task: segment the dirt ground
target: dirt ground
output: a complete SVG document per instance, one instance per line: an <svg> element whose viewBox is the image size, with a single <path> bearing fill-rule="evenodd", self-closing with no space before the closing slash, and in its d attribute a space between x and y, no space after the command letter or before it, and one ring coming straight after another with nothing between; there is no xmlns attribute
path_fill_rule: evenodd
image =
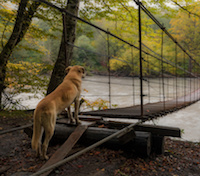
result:
<svg viewBox="0 0 200 176"><path fill-rule="evenodd" d="M144 176L156 175L163 176L200 176L200 143L177 141L167 138L165 142L165 151L163 155L157 155L153 154L148 158L142 158L131 152L123 149L110 149L102 146L92 150L69 162L55 169L50 175L53 176L63 176L67 175L72 176L133 176L131 175ZM35 153L31 150L31 139L21 130L10 133L0 135L0 175L3 176L17 176L30 175L38 170L45 162L35 157ZM0 112L0 131L31 123L32 119L32 112L28 113L26 112L17 111L13 112ZM48 155L50 156L60 147L58 145L48 147ZM73 150L74 151L80 150L84 147L78 143Z"/></svg>

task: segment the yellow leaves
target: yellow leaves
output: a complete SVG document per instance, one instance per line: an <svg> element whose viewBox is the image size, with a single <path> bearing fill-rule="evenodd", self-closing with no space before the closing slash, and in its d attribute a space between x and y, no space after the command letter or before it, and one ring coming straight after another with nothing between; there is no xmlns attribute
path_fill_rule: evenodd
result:
<svg viewBox="0 0 200 176"><path fill-rule="evenodd" d="M35 63L25 62L22 61L18 63L12 63L8 62L7 67L6 77L5 82L6 87L10 89L6 90L12 93L31 92L45 91L48 81L46 77L42 75L43 72L48 70L48 66L41 64Z"/></svg>
<svg viewBox="0 0 200 176"><path fill-rule="evenodd" d="M200 26L199 17L196 16L191 14L191 15L188 14L181 10L180 10L177 16L170 21L171 26L171 30L176 39L180 42L184 42L186 45L186 46L192 47L188 50L194 50L197 48L193 49L193 48L195 44L195 39L199 38L199 33L196 31L199 31ZM200 9L199 2L197 2L190 5L189 4L187 8L190 12L190 8L192 12L198 14L200 13ZM189 45L190 43L190 46Z"/></svg>
<svg viewBox="0 0 200 176"><path fill-rule="evenodd" d="M88 90L84 88L83 91L87 92L88 94Z"/></svg>
<svg viewBox="0 0 200 176"><path fill-rule="evenodd" d="M104 128L106 126L103 124L101 125L99 125L98 128Z"/></svg>
<svg viewBox="0 0 200 176"><path fill-rule="evenodd" d="M108 109L109 101L101 99L102 98L99 98L94 101L90 101L85 99L84 103L87 109L98 110L103 110ZM112 104L112 107L117 107L117 106L116 104ZM103 126L102 127L103 129Z"/></svg>
<svg viewBox="0 0 200 176"><path fill-rule="evenodd" d="M17 64L13 63L8 63L7 67L8 65L8 70L13 69L13 70L16 69L21 70L25 70L26 68L23 64L23 62Z"/></svg>
<svg viewBox="0 0 200 176"><path fill-rule="evenodd" d="M124 66L125 64L126 66L125 62L122 61L124 60L112 59L110 61L110 69L113 70L117 70L119 68Z"/></svg>
<svg viewBox="0 0 200 176"><path fill-rule="evenodd" d="M8 72L11 72L16 71L21 72L25 71L31 74L37 75L43 68L43 65L42 64L34 63L20 61L19 63L11 63L9 62L7 66L8 68ZM11 78L8 78L8 82L9 80Z"/></svg>
<svg viewBox="0 0 200 176"><path fill-rule="evenodd" d="M85 101L87 108L91 108L92 110L97 109L99 110L104 109L108 109L108 105L109 101L104 100L100 98L99 98L94 101L85 100Z"/></svg>

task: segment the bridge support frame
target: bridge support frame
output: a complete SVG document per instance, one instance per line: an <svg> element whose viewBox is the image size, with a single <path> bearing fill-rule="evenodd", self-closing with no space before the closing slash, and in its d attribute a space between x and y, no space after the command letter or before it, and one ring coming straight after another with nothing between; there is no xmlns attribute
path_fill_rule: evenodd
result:
<svg viewBox="0 0 200 176"><path fill-rule="evenodd" d="M143 115L143 76L142 69L143 71L142 62L142 37L141 30L142 32L141 25L141 11L140 2L139 0L137 1L138 5L138 20L139 26L138 24L139 28L139 52L140 68L140 93L141 109L141 118Z"/></svg>

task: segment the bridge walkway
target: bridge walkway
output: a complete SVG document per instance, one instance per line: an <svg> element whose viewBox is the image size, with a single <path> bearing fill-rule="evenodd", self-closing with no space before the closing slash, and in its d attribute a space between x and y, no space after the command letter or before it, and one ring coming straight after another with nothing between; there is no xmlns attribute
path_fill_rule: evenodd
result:
<svg viewBox="0 0 200 176"><path fill-rule="evenodd" d="M190 105L190 104L194 103L200 99L200 89L199 89L187 95L179 98L163 102L164 101L154 103L150 103L143 105L143 116L141 116L141 105L132 106L123 108L110 109L91 111L83 112L82 115L99 116L113 118L119 118L138 119L152 119L178 110Z"/></svg>

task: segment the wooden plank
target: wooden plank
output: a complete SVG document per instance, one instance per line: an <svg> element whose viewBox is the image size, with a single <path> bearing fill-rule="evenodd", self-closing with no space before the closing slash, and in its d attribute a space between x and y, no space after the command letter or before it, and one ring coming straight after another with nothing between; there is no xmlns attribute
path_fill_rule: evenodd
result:
<svg viewBox="0 0 200 176"><path fill-rule="evenodd" d="M167 126L155 125L141 124L134 127L134 129L135 131L139 131L150 132L153 134L163 136L180 137L181 137L181 132L180 128L175 127L171 127ZM102 118L100 117L92 117L98 121L103 124L105 124L105 126L109 128L113 128L120 129L127 126L131 124L132 123L126 122L121 122L109 120L110 121L99 120ZM59 120L59 123L62 124L66 124L63 120ZM84 116L85 120L87 117L88 116Z"/></svg>
<svg viewBox="0 0 200 176"><path fill-rule="evenodd" d="M92 124L90 123L89 122L87 126L87 124L83 125L78 125L74 131L69 137L66 141L52 156L40 169L40 170L44 170L43 169L52 165L65 158L70 151L82 135L88 127L89 124ZM44 176L45 176L49 174L52 170L49 170L49 171L41 175Z"/></svg>
<svg viewBox="0 0 200 176"><path fill-rule="evenodd" d="M98 121L103 120L103 118L99 116L93 116L79 115L79 119L84 121L87 122ZM71 124L69 119L65 117L60 117L62 118L58 118L56 122L57 123L65 123L70 125L74 125L72 124Z"/></svg>

